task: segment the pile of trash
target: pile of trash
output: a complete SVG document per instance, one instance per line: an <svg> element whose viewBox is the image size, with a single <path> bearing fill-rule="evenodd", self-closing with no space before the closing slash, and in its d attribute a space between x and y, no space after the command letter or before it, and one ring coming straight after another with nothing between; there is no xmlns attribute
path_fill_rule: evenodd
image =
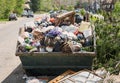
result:
<svg viewBox="0 0 120 83"><path fill-rule="evenodd" d="M111 74L104 69L105 68L99 68L101 69L93 70L94 71L87 70L83 70L76 72L71 70L67 70L67 71L51 80L50 81L48 76L47 78L43 80L43 78L35 77L37 78L33 77L25 77L24 75L24 78L26 78L26 83L120 83L120 78L119 80L120 76L120 75L109 75Z"/></svg>
<svg viewBox="0 0 120 83"><path fill-rule="evenodd" d="M89 52L93 51L92 46L93 48L93 38L94 38L93 34L94 30L94 26L89 22L82 21L79 23L78 21L77 24L74 20L74 17L75 13L73 12L68 12L61 15L56 15L51 16L46 14L41 17L35 19L35 20L36 21L30 22L25 23L25 27L23 28L21 28L19 37L18 38L18 52L60 52L69 53L74 52L89 51Z"/></svg>

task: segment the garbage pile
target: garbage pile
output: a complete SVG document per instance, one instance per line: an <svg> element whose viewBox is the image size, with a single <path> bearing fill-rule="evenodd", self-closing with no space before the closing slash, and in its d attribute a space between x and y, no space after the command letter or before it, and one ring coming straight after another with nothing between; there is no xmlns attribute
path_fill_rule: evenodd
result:
<svg viewBox="0 0 120 83"><path fill-rule="evenodd" d="M109 72L104 69L106 68L99 68L101 69L93 70L94 71L87 70L83 70L76 72L71 70L67 70L67 71L51 80L50 78L52 77L42 78L44 77L29 77L25 76L23 77L26 81L26 83L120 83L120 79L118 78L120 78L120 74L118 75L110 75L110 74Z"/></svg>
<svg viewBox="0 0 120 83"><path fill-rule="evenodd" d="M19 37L18 38L18 52L58 52L69 53L74 52L89 51L89 52L93 51L92 47L93 47L93 37L94 26L89 22L82 21L79 23L78 21L77 24L74 20L75 13L73 12L68 12L61 15L49 16L51 15L44 15L41 17L35 19L35 21L31 22L25 23L25 27L23 28L21 28Z"/></svg>

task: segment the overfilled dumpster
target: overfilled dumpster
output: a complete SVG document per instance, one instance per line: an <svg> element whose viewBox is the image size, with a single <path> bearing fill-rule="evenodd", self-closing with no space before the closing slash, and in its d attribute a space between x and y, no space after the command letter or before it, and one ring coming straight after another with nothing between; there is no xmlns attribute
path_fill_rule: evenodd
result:
<svg viewBox="0 0 120 83"><path fill-rule="evenodd" d="M58 16L54 18L54 23L50 22L51 18L48 19L47 16L42 19L38 22L34 21L35 25L37 22L37 26L36 27L26 26L20 29L17 46L16 55L19 56L22 63L23 67L27 73L34 75L49 75L53 76L54 75L58 75L63 72L69 69L77 71L77 70L84 69L91 69L92 65L93 59L95 56L95 36L94 27L90 22L86 22L82 21L80 24L74 23L74 17L75 13L73 12L69 12L59 16Z"/></svg>

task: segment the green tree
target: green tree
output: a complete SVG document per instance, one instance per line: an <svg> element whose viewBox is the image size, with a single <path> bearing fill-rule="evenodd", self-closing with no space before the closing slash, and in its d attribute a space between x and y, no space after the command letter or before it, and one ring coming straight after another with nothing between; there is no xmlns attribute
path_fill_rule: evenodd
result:
<svg viewBox="0 0 120 83"><path fill-rule="evenodd" d="M8 18L9 14L12 12L16 12L17 14L21 14L21 13L23 9L24 0L0 0L0 19L4 19Z"/></svg>
<svg viewBox="0 0 120 83"><path fill-rule="evenodd" d="M41 0L40 6L40 10L48 12L49 11L53 9L52 4L52 0Z"/></svg>
<svg viewBox="0 0 120 83"><path fill-rule="evenodd" d="M21 14L23 10L23 5L25 2L25 0L16 0L16 5L14 9L14 10L17 14Z"/></svg>
<svg viewBox="0 0 120 83"><path fill-rule="evenodd" d="M6 1L4 0L0 0L0 19L3 19L4 17L4 12L6 11L4 11L6 7L5 6L6 2L5 4Z"/></svg>
<svg viewBox="0 0 120 83"><path fill-rule="evenodd" d="M32 2L31 7L34 12L35 12L39 10L40 10L40 8L41 0L31 0L31 4Z"/></svg>
<svg viewBox="0 0 120 83"><path fill-rule="evenodd" d="M5 5L6 6L4 12L5 10L4 14L4 18L8 18L9 14L14 11L16 4L16 0L6 0Z"/></svg>

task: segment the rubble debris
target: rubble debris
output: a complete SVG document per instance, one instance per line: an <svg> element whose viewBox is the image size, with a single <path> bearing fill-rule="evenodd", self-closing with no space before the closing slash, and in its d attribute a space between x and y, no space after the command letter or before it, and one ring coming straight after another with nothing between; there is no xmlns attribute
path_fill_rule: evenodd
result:
<svg viewBox="0 0 120 83"><path fill-rule="evenodd" d="M96 74L101 77L104 78L108 75L108 73L104 67L100 68L94 71L95 73Z"/></svg>
<svg viewBox="0 0 120 83"><path fill-rule="evenodd" d="M59 79L58 77L58 80L57 78L56 78L49 82L50 83L103 83L103 78L99 76L91 71L87 70L83 70L78 72L77 72L73 74L70 74L66 76ZM58 81L54 81L56 80L57 79L57 80Z"/></svg>
<svg viewBox="0 0 120 83"><path fill-rule="evenodd" d="M94 71L95 73L96 74L101 77L103 78L103 83L120 83L120 74L118 75L112 75L114 74L110 75L110 73L103 67L101 68L100 68Z"/></svg>
<svg viewBox="0 0 120 83"><path fill-rule="evenodd" d="M93 46L93 30L90 24L90 22L83 22L83 21L79 24L75 23L74 25L74 18L75 12L71 11L72 12L67 12L57 16L54 18L54 23L52 21L51 23L51 19L50 16L46 15L45 15L42 17L36 19L34 23L34 21L32 22L25 23L25 26L23 30L22 28L18 39L19 45L19 47L17 48L23 48L18 50L21 52L62 52L66 53L75 52L79 52L82 48L82 52L84 48L85 52L86 51L92 51L88 49L86 50L86 47L91 46L89 47ZM68 23L70 24L65 24ZM37 26L36 24L37 22ZM52 26L51 24L52 23Z"/></svg>
<svg viewBox="0 0 120 83"><path fill-rule="evenodd" d="M104 69L106 68L101 67L103 68L100 68L96 70L91 71L89 70L82 70L77 72L70 70L68 70L62 74L56 77L48 82L48 78L49 80L48 76L46 79L44 76L44 78L37 76L39 77L29 77L26 75L22 76L24 77L22 78L26 80L26 83L120 83L120 79L118 78L120 78L120 74L118 75L111 75L109 74L108 76L108 72Z"/></svg>
<svg viewBox="0 0 120 83"><path fill-rule="evenodd" d="M108 76L105 78L103 83L120 83L120 75L112 75Z"/></svg>

